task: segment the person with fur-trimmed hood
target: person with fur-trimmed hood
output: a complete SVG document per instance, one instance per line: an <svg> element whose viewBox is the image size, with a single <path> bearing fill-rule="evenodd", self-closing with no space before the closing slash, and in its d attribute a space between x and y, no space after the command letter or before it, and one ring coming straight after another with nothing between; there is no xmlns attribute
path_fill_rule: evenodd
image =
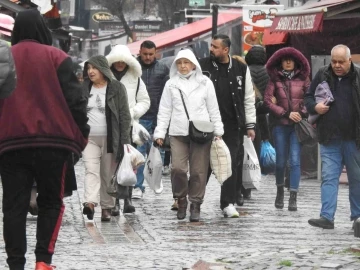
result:
<svg viewBox="0 0 360 270"><path fill-rule="evenodd" d="M290 169L290 194L288 211L297 211L297 194L300 182L301 171L300 168L300 160L301 146L297 138L295 131L295 124L301 121L306 115L306 110L304 106L304 96L310 84L309 73L310 75L310 67L308 62L304 55L299 51L291 47L287 47L279 50L267 61L266 68L270 78L265 91L264 101L274 119L273 128L272 130L276 153L276 169L275 173L276 177L277 193L275 204L275 208L282 209L284 206L284 175L286 163L289 155ZM274 97L276 98L276 103L271 102Z"/></svg>
<svg viewBox="0 0 360 270"><path fill-rule="evenodd" d="M130 112L131 114L131 121L139 121L139 118L145 114L150 107L150 99L145 84L141 78L142 72L141 65L131 53L127 46L123 45L116 45L106 57L111 70L118 81L119 81L125 86L128 98ZM131 213L136 212L131 200L132 196L132 186L129 190L129 199L125 199L123 211L125 213ZM119 213L119 205L117 203L112 215L117 216Z"/></svg>

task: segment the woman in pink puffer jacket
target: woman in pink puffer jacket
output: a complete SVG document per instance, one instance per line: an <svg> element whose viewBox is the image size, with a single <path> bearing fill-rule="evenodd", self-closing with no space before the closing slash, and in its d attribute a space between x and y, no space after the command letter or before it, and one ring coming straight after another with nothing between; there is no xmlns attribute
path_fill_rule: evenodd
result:
<svg viewBox="0 0 360 270"><path fill-rule="evenodd" d="M275 173L276 177L277 193L275 204L275 208L282 209L284 206L284 176L285 168L288 158L290 165L290 194L288 211L297 211L297 194L299 186L301 173L300 166L300 160L301 146L297 138L295 131L295 123L299 122L302 118L306 117L306 112L303 101L304 95L310 84L309 76L310 72L309 64L307 60L301 52L291 47L287 47L279 50L269 59L266 65L267 70L270 77L264 96L264 101L269 110L273 120L273 136L276 153L276 169Z"/></svg>

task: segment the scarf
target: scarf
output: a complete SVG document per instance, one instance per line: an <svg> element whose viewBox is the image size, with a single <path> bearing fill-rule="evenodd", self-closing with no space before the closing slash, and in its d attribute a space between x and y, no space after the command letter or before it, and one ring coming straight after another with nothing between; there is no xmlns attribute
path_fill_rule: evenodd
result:
<svg viewBox="0 0 360 270"><path fill-rule="evenodd" d="M282 70L282 73L284 76L285 77L290 80L291 80L294 75L294 70L290 71Z"/></svg>
<svg viewBox="0 0 360 270"><path fill-rule="evenodd" d="M189 73L184 75L182 74L178 71L177 70L177 75L181 78L185 79L189 79L191 75L195 73L195 70L191 70Z"/></svg>
<svg viewBox="0 0 360 270"><path fill-rule="evenodd" d="M114 68L113 64L110 68L113 73L115 77L118 81L121 81L122 77L125 75L129 68L128 64L125 69L122 71L118 71Z"/></svg>

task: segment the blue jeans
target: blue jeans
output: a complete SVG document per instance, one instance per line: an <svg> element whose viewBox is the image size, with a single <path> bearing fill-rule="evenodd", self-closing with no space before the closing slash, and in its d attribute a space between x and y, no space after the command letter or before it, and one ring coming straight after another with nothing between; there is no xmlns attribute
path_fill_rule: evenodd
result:
<svg viewBox="0 0 360 270"><path fill-rule="evenodd" d="M290 191L294 191L297 192L299 187L301 173L300 164L301 150L301 146L297 138L294 125L278 125L273 128L273 135L276 153L276 168L275 172L276 178L276 186L284 186L285 169L288 158L289 158L290 168Z"/></svg>
<svg viewBox="0 0 360 270"><path fill-rule="evenodd" d="M140 188L143 192L145 191L145 187L143 186L144 178L144 173L143 175L144 168L144 164L137 169L137 182L134 188ZM138 146L137 149L140 152L146 157L150 150L152 144L152 140L149 140L149 141L145 143L141 146ZM144 120L140 119L139 122L141 125L145 127L148 132L152 135L153 135L153 127L152 129L153 124L153 120ZM159 148L162 160L164 164L164 161L165 152L163 149Z"/></svg>
<svg viewBox="0 0 360 270"><path fill-rule="evenodd" d="M335 213L337 206L337 200L339 181L339 177L345 164L349 185L349 197L351 213L351 220L354 220L360 217L360 152L356 146L355 141L347 141L339 139L332 139L329 144L324 145L320 144L320 151L322 162L322 173L321 196L322 207L320 216L332 221L334 220Z"/></svg>

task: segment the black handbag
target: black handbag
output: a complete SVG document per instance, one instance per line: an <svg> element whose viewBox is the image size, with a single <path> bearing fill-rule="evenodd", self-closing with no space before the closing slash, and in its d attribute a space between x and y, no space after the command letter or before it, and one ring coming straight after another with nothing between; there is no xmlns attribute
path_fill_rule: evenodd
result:
<svg viewBox="0 0 360 270"><path fill-rule="evenodd" d="M211 141L214 137L214 125L213 123L208 121L194 120L190 120L190 119L184 100L181 90L179 89L182 101L187 117L189 121L189 136L191 140L195 142L200 144L204 144L209 141Z"/></svg>
<svg viewBox="0 0 360 270"><path fill-rule="evenodd" d="M316 130L307 120L303 119L300 122L296 123L295 127L295 131L299 142L302 144L313 144L317 142L317 135Z"/></svg>
<svg viewBox="0 0 360 270"><path fill-rule="evenodd" d="M118 164L114 174L111 179L106 191L109 195L118 199L125 199L129 198L129 187L120 185L117 180L117 173L119 169L121 162L118 163L120 164Z"/></svg>

